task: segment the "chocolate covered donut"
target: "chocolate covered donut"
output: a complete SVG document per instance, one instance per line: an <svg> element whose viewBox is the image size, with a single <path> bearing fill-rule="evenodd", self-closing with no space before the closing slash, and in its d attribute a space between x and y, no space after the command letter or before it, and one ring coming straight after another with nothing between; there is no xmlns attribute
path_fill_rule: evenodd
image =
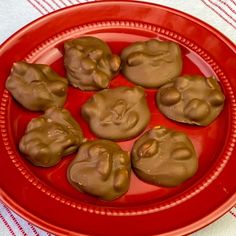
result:
<svg viewBox="0 0 236 236"><path fill-rule="evenodd" d="M6 86L16 100L22 105L29 110L34 111L43 111L52 106L62 107L64 105L67 95L67 91L68 83L67 79L61 77L52 70L49 66L40 64L30 64L22 61L14 63L12 68L11 73L6 82Z"/></svg>
<svg viewBox="0 0 236 236"><path fill-rule="evenodd" d="M22 153L24 153L26 158L36 166L49 167L55 165L59 162L62 157L72 153L76 151L79 146L84 140L82 132L78 123L74 120L69 112L65 109L51 107L45 111L45 114L37 118L32 119L29 123L26 130L25 135L21 139L19 144L19 148Z"/></svg>
<svg viewBox="0 0 236 236"><path fill-rule="evenodd" d="M205 78L201 76L184 76L176 78L173 82L167 84L160 88L159 92L157 94L157 103L158 107L163 114L167 117L175 121L203 126L209 125L219 115L223 108L224 104L225 97L221 90L220 86L215 78L211 77L209 78Z"/></svg>
<svg viewBox="0 0 236 236"><path fill-rule="evenodd" d="M114 89L105 89L95 94L82 106L81 111L83 116L88 122L91 129L97 136L102 138L114 140L118 140L129 139L137 135L143 131L147 125L149 121L150 117L150 112L146 100L144 90L140 87L135 87L131 88L127 87L119 87Z"/></svg>
<svg viewBox="0 0 236 236"><path fill-rule="evenodd" d="M104 200L113 200L119 197L128 191L129 186L130 182L130 173L131 169L130 158L127 152L123 151L117 144L111 141L105 140L96 140L82 144L79 150L77 155L68 168L67 176L69 181L73 186L81 191L98 197Z"/></svg>
<svg viewBox="0 0 236 236"><path fill-rule="evenodd" d="M180 75L182 68L182 63L181 52L180 48L177 44L173 42L159 41L155 39L153 39L143 42L136 42L132 44L123 50L121 54L121 58L123 62L122 71L126 78L135 83L144 87L151 88L157 88L173 80L175 77Z"/></svg>
<svg viewBox="0 0 236 236"><path fill-rule="evenodd" d="M68 41L64 44L65 50L65 55L64 60L68 78L70 82L74 87L78 87L82 90L98 90L102 89L107 88L111 79L116 75L120 68L121 60L117 55L113 55L110 49L107 44L98 38L86 36Z"/></svg>
<svg viewBox="0 0 236 236"><path fill-rule="evenodd" d="M182 183L191 177L196 173L198 166L198 159L195 152L194 148L190 140L184 133L175 131L164 127L159 126L152 129L147 132L136 141L132 149L132 161L133 169L136 175L141 179L149 183L160 186L169 187L173 187L178 185Z"/></svg>

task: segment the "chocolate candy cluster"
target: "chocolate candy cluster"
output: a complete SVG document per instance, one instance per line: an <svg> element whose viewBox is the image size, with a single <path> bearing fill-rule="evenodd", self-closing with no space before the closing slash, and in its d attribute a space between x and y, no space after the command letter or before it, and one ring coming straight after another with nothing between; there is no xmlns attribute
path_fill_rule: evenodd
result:
<svg viewBox="0 0 236 236"><path fill-rule="evenodd" d="M31 64L24 62L16 62L13 66L11 73L6 82L6 86L16 100L22 105L29 110L34 111L44 111L48 108L52 106L63 107L66 100L67 94L68 80L60 76L52 70L49 66L45 65L37 64Z"/></svg>
<svg viewBox="0 0 236 236"><path fill-rule="evenodd" d="M48 167L52 166L58 163L63 155L65 156L76 151L81 143L84 141L83 135L80 127L76 121L75 121L68 110L60 108L52 107L45 111L45 114L39 117L32 119L29 123L26 129L25 134L20 141L19 146L21 152L25 154L27 159L37 166Z"/></svg>
<svg viewBox="0 0 236 236"><path fill-rule="evenodd" d="M162 86L157 95L157 103L160 110L165 116L171 119L176 121L190 124L194 124L202 126L206 126L210 124L219 115L223 108L225 98L217 81L213 77L205 78L201 76L184 76L180 77L177 77L174 81Z"/></svg>
<svg viewBox="0 0 236 236"><path fill-rule="evenodd" d="M98 90L103 89L108 87L111 79L116 75L120 68L121 61L119 56L112 54L110 49L106 43L99 39L92 37L83 37L71 40L65 43L65 55L64 60L68 78L72 86L80 88L82 90Z"/></svg>
<svg viewBox="0 0 236 236"><path fill-rule="evenodd" d="M130 139L136 136L144 130L148 124L150 119L150 112L147 104L146 97L144 90L140 87L135 87L131 88L125 87L120 87L113 89L105 89L97 93L90 98L83 106L81 110L83 116L89 123L91 130L99 137L107 139L115 140L119 140Z"/></svg>
<svg viewBox="0 0 236 236"><path fill-rule="evenodd" d="M132 162L134 170L138 177L139 177L145 181L156 185L172 187L180 184L195 174L197 170L198 164L198 159L196 153L192 144L188 137L184 133L175 131L164 127L155 127L147 132L136 141L133 147L132 152Z"/></svg>
<svg viewBox="0 0 236 236"><path fill-rule="evenodd" d="M179 45L173 42L164 42L153 39L145 42L137 42L129 46L122 51L121 55L124 65L122 71L126 78L138 85L148 88L157 88L173 80L177 76L179 76L182 70L182 64L181 51Z"/></svg>
<svg viewBox="0 0 236 236"><path fill-rule="evenodd" d="M70 165L68 169L68 179L70 183L81 191L86 192L105 200L113 200L127 192L129 187L131 167L129 154L121 149L118 144L108 140L96 140L94 141L90 141L82 144L75 158Z"/></svg>

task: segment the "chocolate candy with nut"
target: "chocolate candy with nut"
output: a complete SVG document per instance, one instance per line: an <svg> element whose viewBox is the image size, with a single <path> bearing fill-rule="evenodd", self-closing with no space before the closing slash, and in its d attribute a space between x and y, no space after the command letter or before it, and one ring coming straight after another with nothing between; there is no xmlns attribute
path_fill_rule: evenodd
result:
<svg viewBox="0 0 236 236"><path fill-rule="evenodd" d="M122 51L121 58L123 62L122 71L126 78L134 83L144 87L151 88L157 88L173 80L177 76L179 76L182 70L182 60L180 47L176 43L172 42L163 41L159 41L155 39L153 39L143 42L136 42L132 44L126 48Z"/></svg>
<svg viewBox="0 0 236 236"><path fill-rule="evenodd" d="M12 68L11 73L6 82L6 86L16 100L22 105L29 110L34 111L44 111L48 108L52 106L63 107L67 96L68 80L60 76L52 70L49 66L40 64L30 64L22 61L14 63Z"/></svg>
<svg viewBox="0 0 236 236"><path fill-rule="evenodd" d="M25 134L20 141L19 145L19 149L32 164L43 167L50 167L57 164L61 159L62 157L75 152L84 140L82 132L79 125L73 118L69 112L65 109L51 107L45 111L45 114L37 118L32 119L29 123L26 130Z"/></svg>
<svg viewBox="0 0 236 236"><path fill-rule="evenodd" d="M94 37L87 36L68 41L64 44L65 50L65 57L64 61L67 73L67 76L70 82L74 87L78 87L82 90L98 90L102 89L107 88L109 84L111 79L117 74L120 68L121 61L118 55L113 55L110 49L106 43L99 39Z"/></svg>
<svg viewBox="0 0 236 236"><path fill-rule="evenodd" d="M196 173L198 166L198 159L196 153L192 144L190 140L184 133L175 131L164 127L159 126L152 129L147 132L136 141L132 149L132 161L133 169L136 175L141 179L149 183L160 186L169 187L173 187L179 185L191 177Z"/></svg>
<svg viewBox="0 0 236 236"><path fill-rule="evenodd" d="M135 87L131 88L127 87L120 87L113 89L106 89L95 94L83 105L81 111L83 116L88 122L91 129L97 136L105 139L116 140L120 140L129 139L136 136L144 130L148 124L150 119L150 113L145 96L144 90L140 87Z"/></svg>
<svg viewBox="0 0 236 236"><path fill-rule="evenodd" d="M225 97L221 90L220 86L215 78L211 77L207 78L200 76L184 76L176 78L173 82L167 84L160 88L156 98L158 107L163 114L167 117L173 120L184 123L193 124L201 126L205 126L209 125L213 121L214 121L223 109Z"/></svg>
<svg viewBox="0 0 236 236"><path fill-rule="evenodd" d="M111 141L105 140L96 140L82 144L79 150L77 155L68 168L67 176L70 183L76 188L81 191L92 195L104 200L113 200L120 197L127 192L129 187L130 181L130 175L131 169L130 158L127 152L123 151L117 144Z"/></svg>

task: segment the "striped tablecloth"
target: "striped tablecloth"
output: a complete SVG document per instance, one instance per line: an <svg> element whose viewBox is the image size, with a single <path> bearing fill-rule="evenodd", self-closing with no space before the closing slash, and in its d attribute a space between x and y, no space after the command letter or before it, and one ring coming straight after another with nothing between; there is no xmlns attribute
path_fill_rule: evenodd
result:
<svg viewBox="0 0 236 236"><path fill-rule="evenodd" d="M76 4L80 4L84 2L92 1L94 0L0 0L0 44L13 33L31 21L41 16L61 8ZM233 41L236 43L236 0L154 0L150 1L152 2L171 7L188 13L208 23L220 31ZM0 236L19 236L23 235L27 236L36 235L40 236L53 235L42 230L26 221L17 215L1 202L0 203ZM219 219L210 225L192 234L192 236L236 236L236 206ZM147 2L149 0L143 0Z"/></svg>

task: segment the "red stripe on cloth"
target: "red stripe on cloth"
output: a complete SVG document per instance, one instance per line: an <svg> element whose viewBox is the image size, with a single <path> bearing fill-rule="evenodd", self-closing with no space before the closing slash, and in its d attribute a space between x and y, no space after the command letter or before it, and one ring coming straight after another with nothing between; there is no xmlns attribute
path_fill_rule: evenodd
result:
<svg viewBox="0 0 236 236"><path fill-rule="evenodd" d="M234 0L230 0L230 2L232 2L236 7L236 2Z"/></svg>
<svg viewBox="0 0 236 236"><path fill-rule="evenodd" d="M211 0L208 0L211 4L215 6L220 10L223 12L231 19L236 23L236 20L223 9L220 5L216 3Z"/></svg>
<svg viewBox="0 0 236 236"><path fill-rule="evenodd" d="M47 0L41 0L48 6L50 6L48 7L52 9L51 10L55 11L56 10L53 6L49 4Z"/></svg>
<svg viewBox="0 0 236 236"><path fill-rule="evenodd" d="M229 213L230 211L230 214L236 218L236 214L232 211L230 209Z"/></svg>
<svg viewBox="0 0 236 236"><path fill-rule="evenodd" d="M37 7L38 6L34 4L31 0L27 0L40 14L44 15L45 14L41 9Z"/></svg>
<svg viewBox="0 0 236 236"><path fill-rule="evenodd" d="M220 17L233 27L235 30L236 28L236 26L235 26L229 21L218 12L210 5L209 4L204 1L206 0L201 0L203 3L213 11Z"/></svg>
<svg viewBox="0 0 236 236"><path fill-rule="evenodd" d="M76 4L74 3L70 0L68 0L69 3L73 5Z"/></svg>
<svg viewBox="0 0 236 236"><path fill-rule="evenodd" d="M46 8L37 0L34 0L35 3L38 4L39 7L42 7L40 8L44 10L48 13L50 12L46 9L48 8Z"/></svg>
<svg viewBox="0 0 236 236"><path fill-rule="evenodd" d="M27 222L32 231L33 231L34 235L39 236L40 236L38 232L36 231L35 227L28 222Z"/></svg>
<svg viewBox="0 0 236 236"><path fill-rule="evenodd" d="M69 6L63 2L65 1L59 0L64 6Z"/></svg>
<svg viewBox="0 0 236 236"><path fill-rule="evenodd" d="M75 0L79 3L81 3L80 0Z"/></svg>
<svg viewBox="0 0 236 236"><path fill-rule="evenodd" d="M3 208L6 210L10 217L13 221L24 236L27 236L26 232L24 230L20 225L19 223L9 209L4 205L3 204Z"/></svg>
<svg viewBox="0 0 236 236"><path fill-rule="evenodd" d="M59 8L61 8L61 6L54 0L50 0Z"/></svg>
<svg viewBox="0 0 236 236"><path fill-rule="evenodd" d="M229 5L225 2L221 0L217 0L220 2L224 5L230 10L234 13L236 14L236 11Z"/></svg>
<svg viewBox="0 0 236 236"><path fill-rule="evenodd" d="M0 218L11 234L12 236L16 236L11 227L2 215L0 212Z"/></svg>

